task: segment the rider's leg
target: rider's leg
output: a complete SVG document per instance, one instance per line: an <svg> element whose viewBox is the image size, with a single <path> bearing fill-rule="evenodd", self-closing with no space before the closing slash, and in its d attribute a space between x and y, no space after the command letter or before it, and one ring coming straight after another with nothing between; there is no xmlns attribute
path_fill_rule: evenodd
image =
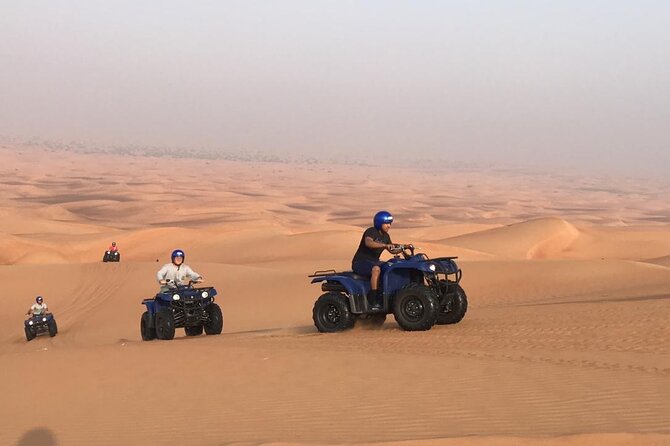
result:
<svg viewBox="0 0 670 446"><path fill-rule="evenodd" d="M376 291L377 291L378 287L381 270L379 266L377 265L376 265L372 267L371 274L371 290Z"/></svg>
<svg viewBox="0 0 670 446"><path fill-rule="evenodd" d="M377 306L378 298L379 279L381 275L381 269L379 263L377 262L366 260L352 262L352 268L355 273L362 276L370 276L370 290L368 291L367 298L368 304L372 306Z"/></svg>
<svg viewBox="0 0 670 446"><path fill-rule="evenodd" d="M379 278L381 273L381 269L378 265L374 265L371 270L371 287L370 291L368 295L368 302L374 307L380 307L379 296L379 292L378 288L379 284Z"/></svg>

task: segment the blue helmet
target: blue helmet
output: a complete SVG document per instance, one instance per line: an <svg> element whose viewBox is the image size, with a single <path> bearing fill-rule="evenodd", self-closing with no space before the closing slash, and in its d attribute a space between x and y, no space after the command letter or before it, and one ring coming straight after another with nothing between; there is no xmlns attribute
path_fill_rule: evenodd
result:
<svg viewBox="0 0 670 446"><path fill-rule="evenodd" d="M393 217L391 213L387 211L381 211L377 213L376 213L373 219L374 227L379 230L381 229L382 224L391 224L393 221Z"/></svg>
<svg viewBox="0 0 670 446"><path fill-rule="evenodd" d="M43 297L41 296L37 296L35 300L36 300L36 303L41 304L43 301Z"/></svg>
<svg viewBox="0 0 670 446"><path fill-rule="evenodd" d="M174 263L174 259L177 257L181 257L184 259L185 259L185 255L184 251L180 249L177 249L172 252L171 257L172 262Z"/></svg>

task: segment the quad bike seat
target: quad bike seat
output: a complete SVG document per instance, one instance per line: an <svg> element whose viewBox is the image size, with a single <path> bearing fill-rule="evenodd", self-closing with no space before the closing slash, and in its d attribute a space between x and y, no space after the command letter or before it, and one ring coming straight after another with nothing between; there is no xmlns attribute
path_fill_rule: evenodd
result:
<svg viewBox="0 0 670 446"><path fill-rule="evenodd" d="M339 274L341 275L350 277L355 280L360 280L369 281L371 276L364 276L357 274L352 271L346 271Z"/></svg>

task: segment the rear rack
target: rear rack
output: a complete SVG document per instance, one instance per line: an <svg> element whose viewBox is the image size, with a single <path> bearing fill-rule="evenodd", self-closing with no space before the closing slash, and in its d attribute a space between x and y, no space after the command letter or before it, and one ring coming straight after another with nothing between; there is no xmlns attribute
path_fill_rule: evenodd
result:
<svg viewBox="0 0 670 446"><path fill-rule="evenodd" d="M449 260L458 259L458 256L449 256L447 257L440 257L431 259L429 260L436 261L440 261Z"/></svg>
<svg viewBox="0 0 670 446"><path fill-rule="evenodd" d="M327 270L315 271L314 274L306 276L311 278L313 277L326 276L330 275L334 275L338 274L336 270L332 269Z"/></svg>

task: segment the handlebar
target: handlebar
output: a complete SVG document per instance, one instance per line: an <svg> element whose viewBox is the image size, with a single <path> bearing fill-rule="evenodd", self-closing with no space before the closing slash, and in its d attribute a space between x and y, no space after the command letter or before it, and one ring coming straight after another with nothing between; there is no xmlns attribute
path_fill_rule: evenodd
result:
<svg viewBox="0 0 670 446"><path fill-rule="evenodd" d="M175 280L169 279L165 279L161 281L161 285L162 284L166 285L171 288L186 287L192 287L193 284L199 283L203 281L202 277L199 278L195 280L189 279L189 280L187 284L179 284L174 281Z"/></svg>
<svg viewBox="0 0 670 446"><path fill-rule="evenodd" d="M415 249L416 249L414 245L412 244L393 244L393 247L391 251L394 255L398 256L399 254L403 254L403 255L406 259L414 255Z"/></svg>

